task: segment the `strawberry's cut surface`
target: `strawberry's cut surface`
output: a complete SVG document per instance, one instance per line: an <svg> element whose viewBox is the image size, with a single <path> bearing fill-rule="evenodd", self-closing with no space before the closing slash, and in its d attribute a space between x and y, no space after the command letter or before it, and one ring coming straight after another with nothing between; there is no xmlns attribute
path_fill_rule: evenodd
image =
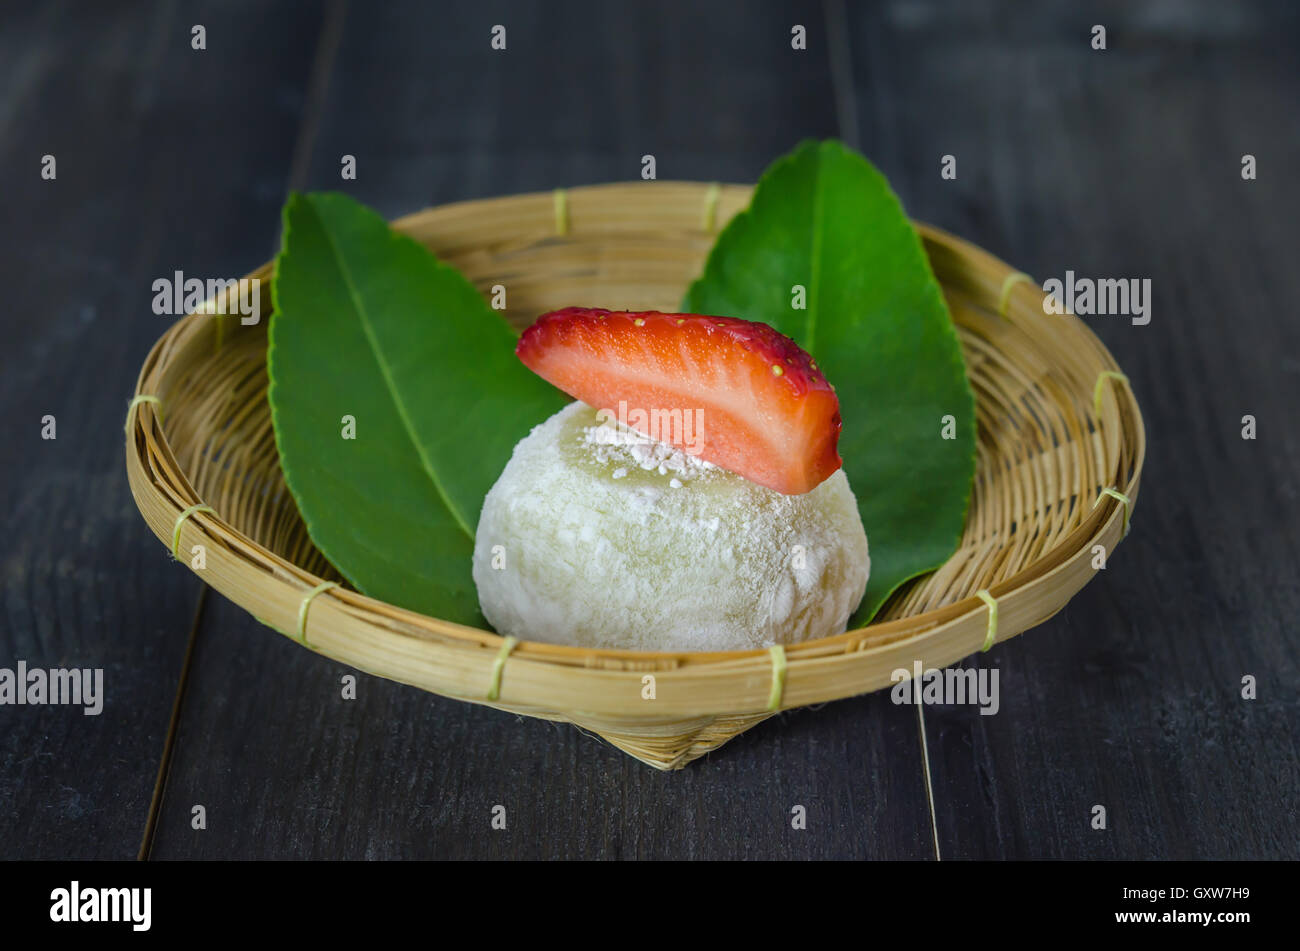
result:
<svg viewBox="0 0 1300 951"><path fill-rule="evenodd" d="M735 318L654 312L621 312L584 308L568 308L544 314L524 332L515 349L518 356L534 372L579 400L610 413L645 434L680 447L752 481L787 495L809 492L842 466L837 447L841 421L837 396L810 356L791 340L767 325ZM699 420L699 432L675 424L680 419Z"/></svg>

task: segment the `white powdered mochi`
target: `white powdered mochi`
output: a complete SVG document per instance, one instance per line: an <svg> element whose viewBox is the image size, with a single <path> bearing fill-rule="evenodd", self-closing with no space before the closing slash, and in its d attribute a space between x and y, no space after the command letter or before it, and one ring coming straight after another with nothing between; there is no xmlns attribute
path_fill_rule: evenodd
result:
<svg viewBox="0 0 1300 951"><path fill-rule="evenodd" d="M754 649L842 633L864 593L869 573L868 543L851 489L842 469L806 495L785 496L674 448L599 419L591 406L575 401L538 427L516 445L511 460L486 498L477 528L473 572L483 613L500 634L540 641L591 647L659 651Z"/></svg>

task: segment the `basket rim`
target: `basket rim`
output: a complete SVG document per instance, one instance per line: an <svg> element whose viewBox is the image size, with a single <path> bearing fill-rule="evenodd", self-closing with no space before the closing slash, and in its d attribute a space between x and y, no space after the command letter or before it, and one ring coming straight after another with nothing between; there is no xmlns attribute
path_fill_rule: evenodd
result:
<svg viewBox="0 0 1300 951"><path fill-rule="evenodd" d="M1120 490L1130 498L1128 509L1113 498L1102 501L1054 546L990 589L1004 617L996 640L1003 641L1047 619L1059 607L1019 628L1007 623L1011 599L1059 576L1094 545L1105 540L1107 551L1122 537L1120 528L1135 506L1145 455L1145 429L1137 401L1128 385L1110 388L1096 429L1118 427L1119 439L1131 448L1130 476ZM650 672L658 676L709 671L749 675L767 670L771 662L768 649L697 652L609 649L520 640L509 654L511 669L518 663L547 665L590 676ZM146 510L145 497L175 516L187 507L202 502L177 464L153 403L136 404L127 428L127 468L133 496L154 533L169 544L172 524ZM787 696L797 667L848 656L863 657L894 650L949 630L960 620L986 612L985 601L973 595L939 608L785 646L789 675ZM487 629L457 624L404 609L345 587L330 589L314 600L307 629L332 608L359 621L362 616L397 638L471 648L489 664L507 639ZM185 521L186 532L199 532L213 542L240 550L234 552L270 573L268 581L300 595L325 580L260 545L215 513L198 513ZM719 192L737 209L746 205L752 185L662 181L585 185L565 190L571 215L577 198L608 203L611 191L691 189ZM172 354L194 344L206 314L190 314L176 321L156 341L142 365L133 396L152 395L148 386ZM412 231L430 212L479 209L529 201L548 211L554 204L555 190L475 199L439 205L392 220L395 229ZM941 245L1005 274L1016 273L1014 268L967 240L922 222L913 222L924 243ZM183 484L164 486L150 475L149 454L171 460ZM1118 362L1087 325L1070 313L1055 319L1071 322L1087 337L1109 369L1119 371ZM1034 306L1041 310L1041 288L1013 287L1010 306L1025 307L1032 291ZM245 276L266 278L271 273L270 261ZM760 678L755 694L767 695L767 683ZM979 649L978 640L958 658ZM747 709L763 710L766 704L756 703ZM490 705L520 710L503 702ZM779 710L802 704L782 703ZM221 585L206 581L227 596ZM718 230L727 220L719 214ZM479 702L483 697L459 697Z"/></svg>

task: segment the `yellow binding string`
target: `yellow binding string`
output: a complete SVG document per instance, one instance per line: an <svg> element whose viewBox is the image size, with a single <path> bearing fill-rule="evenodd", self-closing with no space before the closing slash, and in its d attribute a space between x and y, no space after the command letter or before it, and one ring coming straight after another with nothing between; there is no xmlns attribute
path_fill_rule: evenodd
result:
<svg viewBox="0 0 1300 951"><path fill-rule="evenodd" d="M519 643L519 639L512 636L507 636L496 656L493 663L491 683L487 695L487 700L494 701L499 699L502 674L507 658Z"/></svg>
<svg viewBox="0 0 1300 951"><path fill-rule="evenodd" d="M131 426L136 407L142 403L149 403L156 404L158 408L156 412L160 420L162 419L162 401L158 396L146 394L139 394L132 398L129 403L124 428L125 433L129 438L131 431Z"/></svg>
<svg viewBox="0 0 1300 951"><path fill-rule="evenodd" d="M998 313L1001 317L1006 317L1011 292L1015 285L1019 283L1035 284L1033 278L1024 272L1012 272L1006 276L1002 284L999 296Z"/></svg>
<svg viewBox="0 0 1300 951"><path fill-rule="evenodd" d="M185 520L197 512L216 513L209 505L199 503L188 507L181 511L175 522L173 537L172 554L175 559L179 560L179 546L182 527Z"/></svg>
<svg viewBox="0 0 1300 951"><path fill-rule="evenodd" d="M703 228L706 233L713 232L716 222L716 210L720 195L720 184L715 182L709 185L705 195L705 204L703 214Z"/></svg>
<svg viewBox="0 0 1300 951"><path fill-rule="evenodd" d="M1108 379L1113 379L1128 385L1128 379L1124 374L1117 371L1107 370L1101 372L1098 377L1094 389L1094 415L1100 418L1101 408L1101 402L1104 382Z"/></svg>
<svg viewBox="0 0 1300 951"><path fill-rule="evenodd" d="M769 651L772 661L772 679L767 710L776 712L780 707L783 698L787 669L787 660L783 645L778 644L770 647Z"/></svg>
<svg viewBox="0 0 1300 951"><path fill-rule="evenodd" d="M553 191L554 223L556 234L562 236L567 235L569 223L567 200L567 191L561 188Z"/></svg>
<svg viewBox="0 0 1300 951"><path fill-rule="evenodd" d="M1131 502L1128 496L1111 487L1103 487L1095 501L1093 508L1095 509L1104 497L1108 496L1123 504L1124 508L1123 531L1123 537L1126 537L1130 529L1130 520Z"/></svg>
<svg viewBox="0 0 1300 951"><path fill-rule="evenodd" d="M306 623L309 606L315 597L327 590L341 586L338 582L326 581L316 586L306 593L300 604L298 615L298 623L297 634L304 646L311 647L306 637Z"/></svg>
<svg viewBox="0 0 1300 951"><path fill-rule="evenodd" d="M995 644L998 620L998 604L987 589L981 589L975 593L988 607L988 621L986 637L981 649L982 652L987 652Z"/></svg>

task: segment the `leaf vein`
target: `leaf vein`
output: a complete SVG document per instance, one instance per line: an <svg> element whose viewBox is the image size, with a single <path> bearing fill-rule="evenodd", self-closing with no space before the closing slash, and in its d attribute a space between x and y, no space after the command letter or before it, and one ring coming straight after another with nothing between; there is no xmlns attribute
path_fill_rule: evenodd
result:
<svg viewBox="0 0 1300 951"><path fill-rule="evenodd" d="M399 418L423 467L439 496L457 524L472 541L474 537L474 532L454 505L421 446L403 402L400 397L391 371L375 333L372 321L356 287L351 271L338 248L332 233L313 206L312 211L316 216L347 289L352 303L357 313Z"/></svg>

